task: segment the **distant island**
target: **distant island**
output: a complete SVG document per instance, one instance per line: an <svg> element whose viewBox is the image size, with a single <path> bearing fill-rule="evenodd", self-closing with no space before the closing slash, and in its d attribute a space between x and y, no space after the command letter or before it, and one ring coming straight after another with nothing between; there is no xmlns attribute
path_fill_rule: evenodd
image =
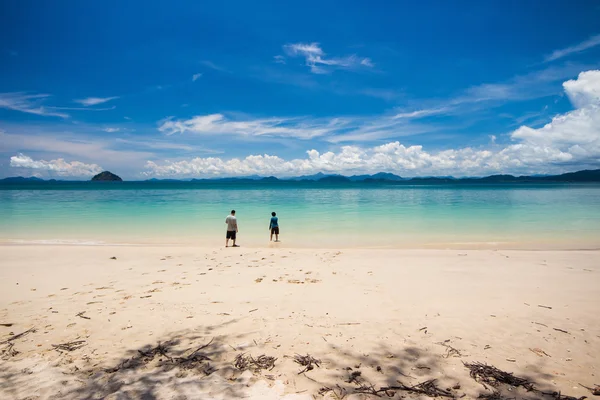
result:
<svg viewBox="0 0 600 400"><path fill-rule="evenodd" d="M120 182L124 181L118 176L108 171L104 171L92 177L91 181L110 181Z"/></svg>
<svg viewBox="0 0 600 400"><path fill-rule="evenodd" d="M543 175L517 176L504 174L481 177L467 177L457 178L450 176L441 176L405 178L394 174L385 172L369 175L358 175L348 176L318 173L313 175L283 178L278 178L273 176L265 177L255 175L243 177L177 179L160 179L154 178L143 181L128 181L128 183L153 183L172 184L185 183L208 184L220 183L227 184L250 184L257 183L273 185L284 184L314 184L334 186L339 185L372 185L376 184L395 185L439 185L498 184L533 184L556 183L600 183L600 169L594 170L585 170L557 175ZM82 182L80 181L45 180L35 177L12 177L0 179L0 184L8 184L13 185L22 184L67 183ZM91 178L91 182L123 182L120 177L108 171L105 171Z"/></svg>

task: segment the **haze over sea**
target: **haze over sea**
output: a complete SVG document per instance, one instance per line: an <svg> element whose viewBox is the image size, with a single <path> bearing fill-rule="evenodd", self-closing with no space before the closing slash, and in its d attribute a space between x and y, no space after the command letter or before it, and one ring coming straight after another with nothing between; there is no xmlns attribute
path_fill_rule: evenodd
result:
<svg viewBox="0 0 600 400"><path fill-rule="evenodd" d="M239 243L244 246L265 246L268 242L268 224L271 211L276 211L280 219L282 241L276 246L291 247L329 247L538 248L600 248L600 184L535 184L411 186L343 184L329 185L301 182L288 182L284 184L252 183L135 182L93 184L88 182L56 183L44 182L0 187L0 241L4 243L133 244L179 244L205 247L222 244L225 234L224 220L231 209L236 209L240 228Z"/></svg>

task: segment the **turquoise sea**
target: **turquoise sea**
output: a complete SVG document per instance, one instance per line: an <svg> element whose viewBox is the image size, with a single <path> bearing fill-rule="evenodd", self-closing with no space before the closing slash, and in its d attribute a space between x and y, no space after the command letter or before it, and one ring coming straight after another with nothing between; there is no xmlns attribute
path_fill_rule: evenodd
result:
<svg viewBox="0 0 600 400"><path fill-rule="evenodd" d="M339 247L530 248L600 248L600 184L475 185L403 186L380 184L338 184L333 186L320 183L197 183L191 182L55 183L0 184L0 243L59 243L92 244L115 243L144 244L175 244L205 246L221 245L225 235L225 218L231 209L236 209L240 228L239 243L248 246L268 246L268 225L271 211L276 211L280 220L282 247Z"/></svg>

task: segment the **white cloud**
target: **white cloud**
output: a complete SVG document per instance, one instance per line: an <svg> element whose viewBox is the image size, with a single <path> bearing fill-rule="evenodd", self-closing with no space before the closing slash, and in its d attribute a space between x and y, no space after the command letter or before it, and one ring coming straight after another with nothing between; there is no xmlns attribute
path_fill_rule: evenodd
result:
<svg viewBox="0 0 600 400"><path fill-rule="evenodd" d="M274 56L275 63L284 64L286 64L286 61L284 56L280 55L275 55L277 56Z"/></svg>
<svg viewBox="0 0 600 400"><path fill-rule="evenodd" d="M101 108L78 107L56 107L52 106L51 108L50 106L46 109L53 110L59 110L80 111L104 111L113 110L117 107L116 106Z"/></svg>
<svg viewBox="0 0 600 400"><path fill-rule="evenodd" d="M112 133L119 132L120 130L120 128L109 127L105 128L102 130L108 133Z"/></svg>
<svg viewBox="0 0 600 400"><path fill-rule="evenodd" d="M230 71L218 65L213 62L206 60L204 61L199 62L206 67L221 72L225 72L230 73Z"/></svg>
<svg viewBox="0 0 600 400"><path fill-rule="evenodd" d="M103 98L95 97L90 97L82 99L74 100L76 102L81 104L85 106L91 106L105 103L112 100L120 98L118 96L114 96L112 97L107 97Z"/></svg>
<svg viewBox="0 0 600 400"><path fill-rule="evenodd" d="M363 58L353 55L342 57L337 57L327 58L325 53L318 43L298 43L294 44L288 44L283 46L284 50L289 57L304 57L306 65L310 68L311 72L317 74L324 74L332 72L335 69L356 69L362 67L371 68L375 66L369 58Z"/></svg>
<svg viewBox="0 0 600 400"><path fill-rule="evenodd" d="M146 160L152 158L156 155L148 151L136 150L124 150L114 149L114 139L105 137L90 136L81 131L70 133L62 128L48 130L19 125L15 127L6 127L7 132L0 131L0 153L21 153L36 152L46 158L57 158L68 157L78 159L90 163L100 162L104 165L108 165L112 168L128 168L145 164Z"/></svg>
<svg viewBox="0 0 600 400"><path fill-rule="evenodd" d="M413 119L425 117L430 116L443 114L447 113L450 109L450 107L440 107L442 108L425 109L409 112L402 112L397 114L393 116L393 119L403 119L401 118L409 119Z"/></svg>
<svg viewBox="0 0 600 400"><path fill-rule="evenodd" d="M386 171L408 176L421 175L482 175L494 173L541 173L562 172L567 169L600 166L600 96L597 89L600 82L600 71L589 71L579 74L578 78L564 83L565 92L577 109L553 118L551 122L539 129L523 126L510 134L513 143L501 148L496 142L495 136L491 136L491 148L463 148L429 152L421 146L406 146L397 141L374 147L344 146L338 151L321 153L315 149L307 151L307 157L288 160L272 155L252 155L245 158L224 159L212 157L158 163L148 161L146 175L153 176L239 176L252 174L286 176L319 172L347 174ZM204 117L171 129L210 131L216 126L230 123L221 114ZM390 120L361 127L361 135L378 135L379 130L389 128ZM266 126L277 125L279 120L264 120ZM248 133L247 121L237 128ZM341 126L347 126L350 122L342 120L336 123Z"/></svg>
<svg viewBox="0 0 600 400"><path fill-rule="evenodd" d="M97 174L102 171L101 167L95 164L87 164L77 161L68 162L61 158L49 161L39 160L35 160L23 154L19 154L11 157L10 162L11 167L20 168L49 171L53 172L60 176L91 176Z"/></svg>
<svg viewBox="0 0 600 400"><path fill-rule="evenodd" d="M307 139L320 138L333 143L367 141L425 133L437 129L429 126L412 124L403 120L388 116L366 117L341 117L312 119L305 117L283 117L234 119L221 114L209 114L211 115L198 116L185 120L177 120L170 118L159 122L159 131L167 135L188 132L201 135L226 135L259 136Z"/></svg>
<svg viewBox="0 0 600 400"><path fill-rule="evenodd" d="M555 116L550 123L538 129L533 129L526 126L521 127L512 134L513 139L522 141L523 146L554 154L565 161L575 161L589 160L596 162L600 161L600 70L582 72L576 80L571 80L564 83L565 92L577 109L567 113Z"/></svg>
<svg viewBox="0 0 600 400"><path fill-rule="evenodd" d="M528 100L558 94L561 88L560 83L567 79L572 78L585 69L581 65L571 64L566 64L559 67L552 66L548 68L517 76L505 82L499 83L486 83L469 88L463 94L452 101L453 104L473 103L494 101L498 102L515 100Z"/></svg>
<svg viewBox="0 0 600 400"><path fill-rule="evenodd" d="M178 143L166 140L159 140L146 138L140 139L128 139L116 138L114 142L125 145L129 147L137 149L149 149L161 151L167 151L172 150L188 152L192 152L196 154L202 153L207 154L221 154L224 152L210 149L205 147L192 144Z"/></svg>
<svg viewBox="0 0 600 400"><path fill-rule="evenodd" d="M572 54L578 53L593 47L600 45L600 35L595 35L584 41L573 46L568 47L563 49L556 50L546 57L545 60L547 62L552 61L568 56Z"/></svg>
<svg viewBox="0 0 600 400"><path fill-rule="evenodd" d="M370 58L365 58L361 60L360 64L364 66L369 67L371 68L375 66L373 62L372 62Z"/></svg>
<svg viewBox="0 0 600 400"><path fill-rule="evenodd" d="M600 70L593 70L580 73L576 80L570 80L563 83L565 91L570 100L575 106L580 108L595 104L600 104Z"/></svg>
<svg viewBox="0 0 600 400"><path fill-rule="evenodd" d="M158 130L168 135L176 133L192 132L198 134L216 135L227 134L232 134L252 136L272 136L293 137L307 139L325 135L332 132L338 127L345 123L340 120L331 120L327 122L311 122L298 118L271 118L236 120L228 118L222 114L209 114L211 115L197 116L187 120L178 120L168 119L161 122Z"/></svg>
<svg viewBox="0 0 600 400"><path fill-rule="evenodd" d="M192 76L192 81L194 82L204 75L201 73L197 73Z"/></svg>
<svg viewBox="0 0 600 400"><path fill-rule="evenodd" d="M51 95L46 94L30 94L23 92L13 92L9 93L0 93L0 108L3 108L21 112L43 116L51 116L64 118L68 118L70 115L63 113L54 111L52 107L45 107L40 104Z"/></svg>
<svg viewBox="0 0 600 400"><path fill-rule="evenodd" d="M501 105L513 101L525 101L560 94L561 84L566 79L570 79L589 67L575 64L566 64L562 66L553 66L523 75L518 75L504 82L479 84L468 88L452 98L445 100L428 100L420 101L416 111L409 112L405 111L399 114L404 118L414 118L432 115L455 115L468 113L487 108Z"/></svg>

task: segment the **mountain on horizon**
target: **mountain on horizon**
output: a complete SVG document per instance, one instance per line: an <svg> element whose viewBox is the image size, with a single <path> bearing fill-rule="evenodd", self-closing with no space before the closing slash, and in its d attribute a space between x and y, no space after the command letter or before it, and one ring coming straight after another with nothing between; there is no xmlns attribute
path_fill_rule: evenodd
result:
<svg viewBox="0 0 600 400"><path fill-rule="evenodd" d="M372 175L354 175L348 178L352 181L363 181L367 180L388 181L397 181L406 180L406 179L392 173L380 172Z"/></svg>
<svg viewBox="0 0 600 400"><path fill-rule="evenodd" d="M8 177L0 180L0 181L7 182L16 182L14 183L23 182L37 182L44 181L46 180L36 177L26 177L18 176L16 177Z"/></svg>
<svg viewBox="0 0 600 400"><path fill-rule="evenodd" d="M225 182L234 183L249 183L256 182L271 183L292 182L339 183L384 183L397 185L408 184L457 184L488 183L492 184L499 183L555 183L600 182L600 169L594 170L584 170L556 175L542 175L516 176L508 174L500 174L481 177L467 177L457 178L450 176L431 176L406 178L390 173L382 172L371 175L361 175L345 176L337 174L325 174L321 172L316 174L291 178L263 177L256 175L244 177L210 178L176 179L161 179L153 178L143 181L129 181L133 182L188 182L211 183ZM54 179L46 180L36 177L25 177L19 176L0 179L0 183L8 183L63 182L82 182L80 181L58 181Z"/></svg>

